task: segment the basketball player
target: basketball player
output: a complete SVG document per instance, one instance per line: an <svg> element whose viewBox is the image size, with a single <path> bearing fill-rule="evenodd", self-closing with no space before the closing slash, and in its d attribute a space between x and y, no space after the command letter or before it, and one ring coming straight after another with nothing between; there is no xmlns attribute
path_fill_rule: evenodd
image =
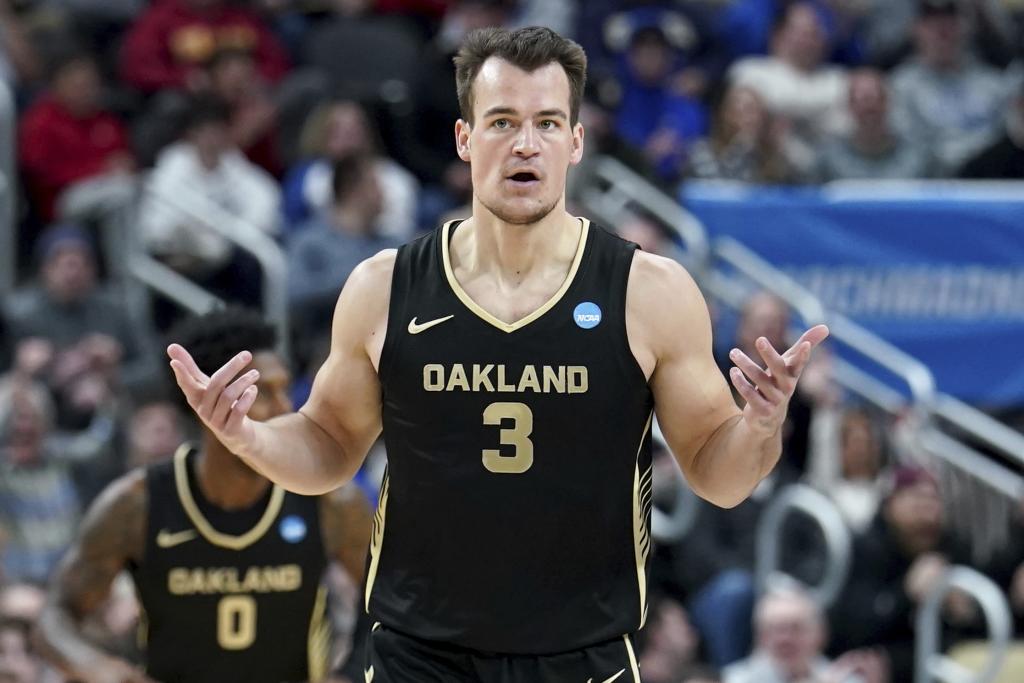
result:
<svg viewBox="0 0 1024 683"><path fill-rule="evenodd" d="M269 683L323 681L331 639L325 616L325 590L321 581L329 560L335 560L360 582L372 522L365 500L353 488L317 498L287 493L247 467L207 428L198 447L184 444L170 462L132 471L110 485L87 514L79 537L59 567L40 626L41 636L53 660L76 680L85 683L159 682L164 683ZM275 331L254 312L230 308L185 321L174 335L189 344L202 367L220 367L242 343L254 350L249 375L261 390L249 411L249 419L264 420L292 410L288 395L289 373L274 349ZM82 620L102 604L115 577L124 569L130 570L143 609L146 673L95 648L82 633Z"/></svg>
<svg viewBox="0 0 1024 683"><path fill-rule="evenodd" d="M564 209L566 169L580 161L585 135L578 118L587 59L579 46L544 28L474 32L455 58L462 117L454 126L458 154L471 166L474 194L471 218L444 226L401 249L382 252L356 268L339 297L334 318L332 349L302 410L264 423L246 416L259 393L250 375L236 377L252 356L244 350L210 377L200 371L182 344L167 349L179 385L199 417L230 449L284 488L308 494L322 493L351 479L382 427L390 463L380 496L369 557L365 604L375 623L367 645L366 682L640 683L630 635L642 627L647 611L652 413L655 409L668 444L694 490L714 503L731 507L744 499L780 458L780 429L799 374L828 329L817 325L781 354L759 339L760 362L734 351L731 381L747 404L739 410L712 357L709 315L699 290L680 265L646 253Z"/></svg>

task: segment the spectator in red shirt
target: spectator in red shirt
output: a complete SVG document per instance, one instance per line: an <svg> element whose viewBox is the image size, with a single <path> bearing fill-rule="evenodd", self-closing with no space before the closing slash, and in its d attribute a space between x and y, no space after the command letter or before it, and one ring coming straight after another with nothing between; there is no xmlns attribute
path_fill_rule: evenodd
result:
<svg viewBox="0 0 1024 683"><path fill-rule="evenodd" d="M53 65L49 91L42 95L24 114L20 123L19 142L20 163L29 195L41 217L49 222L54 217L56 200L61 193L74 183L109 173L128 172L134 167L125 127L116 115L102 109L101 99L102 85L100 74L92 56L83 52L73 52L61 57Z"/></svg>
<svg viewBox="0 0 1024 683"><path fill-rule="evenodd" d="M121 75L126 82L146 92L170 88L200 89L206 86L208 77L203 68L218 49L233 48L252 52L262 75L271 82L279 80L289 68L288 58L283 47L258 16L246 8L233 6L226 0L154 0L152 4L136 21L127 34L121 56Z"/></svg>

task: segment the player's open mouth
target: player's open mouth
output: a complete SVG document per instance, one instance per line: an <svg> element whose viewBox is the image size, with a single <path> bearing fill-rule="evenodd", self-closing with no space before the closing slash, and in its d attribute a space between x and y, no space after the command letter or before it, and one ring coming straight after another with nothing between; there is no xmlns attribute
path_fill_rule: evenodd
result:
<svg viewBox="0 0 1024 683"><path fill-rule="evenodd" d="M531 171L520 171L507 177L507 179L516 185L524 187L539 182L539 176L535 173Z"/></svg>

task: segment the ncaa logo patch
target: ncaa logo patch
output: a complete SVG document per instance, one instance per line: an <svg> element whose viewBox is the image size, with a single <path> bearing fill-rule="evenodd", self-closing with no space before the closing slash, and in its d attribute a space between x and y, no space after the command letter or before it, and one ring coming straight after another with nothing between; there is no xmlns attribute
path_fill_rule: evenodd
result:
<svg viewBox="0 0 1024 683"><path fill-rule="evenodd" d="M575 307L573 314L573 320L581 329L591 329L597 326L601 322L602 316L601 308L592 302L582 302Z"/></svg>
<svg viewBox="0 0 1024 683"><path fill-rule="evenodd" d="M279 530L282 539L289 543L298 543L306 537L307 531L307 526L305 521L300 517L296 515L289 515L280 521Z"/></svg>

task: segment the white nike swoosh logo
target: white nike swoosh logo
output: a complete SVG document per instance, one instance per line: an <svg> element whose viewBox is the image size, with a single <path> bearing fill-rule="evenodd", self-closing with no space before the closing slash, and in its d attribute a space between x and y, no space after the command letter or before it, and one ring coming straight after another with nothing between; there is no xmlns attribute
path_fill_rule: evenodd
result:
<svg viewBox="0 0 1024 683"><path fill-rule="evenodd" d="M170 548L192 540L198 536L196 530L186 530L176 533L172 533L163 528L158 534L156 540L157 545L162 548Z"/></svg>
<svg viewBox="0 0 1024 683"><path fill-rule="evenodd" d="M416 316L411 320L408 326L408 332L413 335L418 334L430 328L445 322L453 318L454 314L422 323L417 323Z"/></svg>
<svg viewBox="0 0 1024 683"><path fill-rule="evenodd" d="M371 667L364 672L365 683L372 683L374 676L374 669L372 665Z"/></svg>
<svg viewBox="0 0 1024 683"><path fill-rule="evenodd" d="M617 673L601 682L602 683L611 683L616 680L621 676L622 676L626 669L622 669ZM586 683L593 683L593 679L591 677Z"/></svg>

